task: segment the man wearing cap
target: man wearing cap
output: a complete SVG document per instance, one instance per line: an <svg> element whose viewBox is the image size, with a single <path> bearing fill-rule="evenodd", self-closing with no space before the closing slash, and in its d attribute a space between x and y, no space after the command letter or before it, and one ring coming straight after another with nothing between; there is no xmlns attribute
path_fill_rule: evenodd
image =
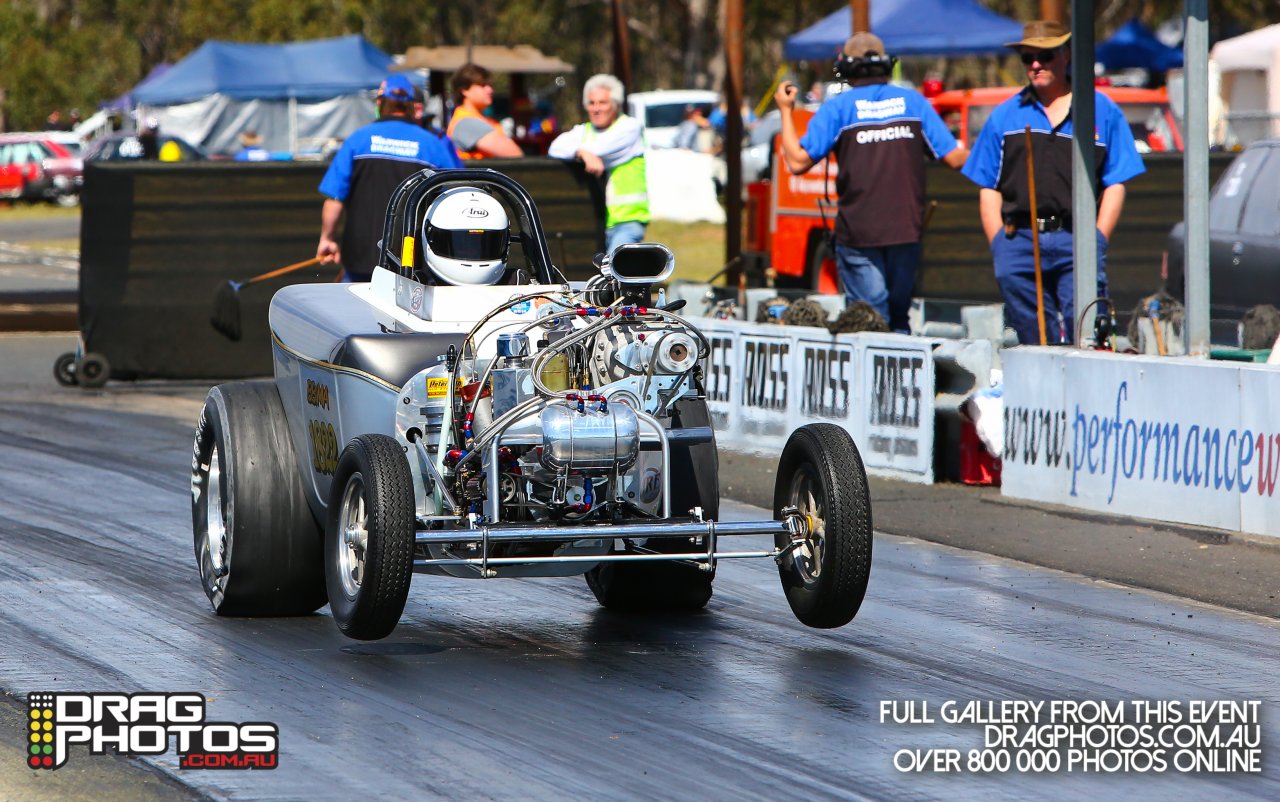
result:
<svg viewBox="0 0 1280 802"><path fill-rule="evenodd" d="M991 246L996 279L1004 299L1006 318L1023 344L1039 343L1034 254L1033 225L1039 238L1047 342L1066 343L1073 339L1075 313L1072 226L1072 139L1069 29L1056 21L1036 21L1025 24L1022 40L1006 45L1018 51L1027 71L1029 85L994 110L980 132L962 173L980 186L979 206L983 230ZM1124 183L1145 171L1126 118L1113 101L1095 90L1095 134L1097 209L1098 297L1106 295L1106 248L1121 214L1125 197ZM1031 128L1036 196L1036 220L1031 219L1025 130Z"/></svg>
<svg viewBox="0 0 1280 802"><path fill-rule="evenodd" d="M781 115L781 143L786 166L795 174L802 174L833 151L838 159L835 249L840 281L848 304L863 300L875 308L895 331L909 331L907 315L914 291L924 220L925 176L924 157L939 159L953 169L961 168L967 155L930 104L920 93L888 83L895 60L887 55L882 41L865 31L848 39L836 61L836 72L851 88L824 103L810 120L804 139L798 137L792 114L799 93L794 83L783 81L774 96Z"/></svg>
<svg viewBox="0 0 1280 802"><path fill-rule="evenodd" d="M337 152L319 186L319 191L326 196L322 212L322 228L316 255L322 263L341 262L348 281L368 281L377 262L377 246L388 201L395 188L408 176L426 167L441 169L462 167L452 142L439 131L422 129L414 120L415 92L408 78L402 74L392 74L383 81L377 95L379 118L354 132ZM345 212L346 217L340 246L336 231Z"/></svg>

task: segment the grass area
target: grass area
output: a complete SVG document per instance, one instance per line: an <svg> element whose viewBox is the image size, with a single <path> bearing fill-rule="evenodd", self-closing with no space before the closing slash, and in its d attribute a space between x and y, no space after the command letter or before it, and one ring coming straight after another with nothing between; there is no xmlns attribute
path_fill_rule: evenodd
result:
<svg viewBox="0 0 1280 802"><path fill-rule="evenodd" d="M0 201L0 221L14 221L66 218L78 218L80 214L80 208L65 208L47 203L16 203Z"/></svg>
<svg viewBox="0 0 1280 802"><path fill-rule="evenodd" d="M666 221L652 221L647 228L645 240L663 244L672 250L676 258L676 266L673 278L695 281L704 281L722 269L725 262L724 226L720 224L702 223L677 223Z"/></svg>
<svg viewBox="0 0 1280 802"><path fill-rule="evenodd" d="M79 237L75 238L54 239L34 240L25 240L20 244L24 247L36 250L78 251L80 246Z"/></svg>

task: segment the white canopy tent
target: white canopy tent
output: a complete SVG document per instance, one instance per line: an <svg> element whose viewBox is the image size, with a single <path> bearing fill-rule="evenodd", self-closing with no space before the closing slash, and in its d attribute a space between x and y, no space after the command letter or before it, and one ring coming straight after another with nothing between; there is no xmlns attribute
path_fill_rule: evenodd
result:
<svg viewBox="0 0 1280 802"><path fill-rule="evenodd" d="M1220 41L1213 47L1210 56L1221 72L1221 96L1227 111L1227 144L1247 145L1256 140L1280 136L1280 23L1233 38Z"/></svg>

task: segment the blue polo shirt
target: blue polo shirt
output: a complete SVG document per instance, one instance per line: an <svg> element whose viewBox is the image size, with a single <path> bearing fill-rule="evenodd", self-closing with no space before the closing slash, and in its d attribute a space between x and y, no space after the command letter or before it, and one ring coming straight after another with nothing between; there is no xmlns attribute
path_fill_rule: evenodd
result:
<svg viewBox="0 0 1280 802"><path fill-rule="evenodd" d="M378 120L357 130L344 141L321 181L319 191L326 196L344 203L346 215L340 244L343 265L349 275L357 280L367 280L378 259L377 243L381 237L388 202L396 187L406 178L424 168L461 168L461 162L452 142L442 132L425 129L402 118L391 117Z"/></svg>
<svg viewBox="0 0 1280 802"><path fill-rule="evenodd" d="M823 104L811 119L800 145L816 163L834 151L839 167L835 184L839 200L835 235L837 243L851 247L877 247L918 242L922 234L925 191L925 158L941 158L957 147L956 140L928 101L916 91L889 84L884 77L858 79L845 91Z"/></svg>
<svg viewBox="0 0 1280 802"><path fill-rule="evenodd" d="M1030 125L1036 172L1037 214L1044 219L1051 216L1069 217L1072 209L1072 144L1073 127L1070 113L1056 128L1051 125L1045 107L1028 86L993 110L973 146L962 173L981 187L1000 191L1004 199L1002 211L1005 218L1021 221L1029 217L1030 203L1027 174L1026 127ZM1095 147L1096 167L1095 188L1102 188L1127 181L1146 171L1129 125L1116 103L1095 89Z"/></svg>

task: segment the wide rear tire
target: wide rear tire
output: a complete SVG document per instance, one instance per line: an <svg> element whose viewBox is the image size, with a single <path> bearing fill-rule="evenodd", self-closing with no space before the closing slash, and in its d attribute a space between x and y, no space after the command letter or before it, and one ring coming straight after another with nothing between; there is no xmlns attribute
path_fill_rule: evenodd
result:
<svg viewBox="0 0 1280 802"><path fill-rule="evenodd" d="M586 573L587 583L600 604L608 609L629 612L692 612L704 608L711 597L714 574L689 565L666 561L601 563ZM695 507L701 507L704 519L719 520L718 456L713 436L712 442L671 449L672 515L683 515ZM685 428L711 425L709 411L704 400L683 400L678 402L673 415L673 428ZM705 550L705 540L693 544L686 538L665 540L650 538L643 546L649 550L668 553Z"/></svg>
<svg viewBox="0 0 1280 802"><path fill-rule="evenodd" d="M861 606L869 579L872 551L872 512L865 470L854 441L845 430L832 424L809 424L794 431L784 449L777 474L774 503L775 518L781 519L781 509L792 505L808 518L810 530L804 543L787 551L778 565L784 591L795 616L803 623L814 628L839 628L853 619ZM776 546L786 548L791 541L784 534L776 537Z"/></svg>
<svg viewBox="0 0 1280 802"><path fill-rule="evenodd" d="M217 614L227 616L280 616L306 614L315 611L326 603L320 531L305 496L283 407L274 384L268 380L217 385L209 392L197 426L192 466L192 507L195 556L205 592Z"/></svg>
<svg viewBox="0 0 1280 802"><path fill-rule="evenodd" d="M386 435L364 434L353 439L343 451L333 480L325 534L325 573L331 610L342 633L354 639L373 640L385 637L394 630L405 606L412 577L415 536L415 505L411 471L400 444Z"/></svg>

